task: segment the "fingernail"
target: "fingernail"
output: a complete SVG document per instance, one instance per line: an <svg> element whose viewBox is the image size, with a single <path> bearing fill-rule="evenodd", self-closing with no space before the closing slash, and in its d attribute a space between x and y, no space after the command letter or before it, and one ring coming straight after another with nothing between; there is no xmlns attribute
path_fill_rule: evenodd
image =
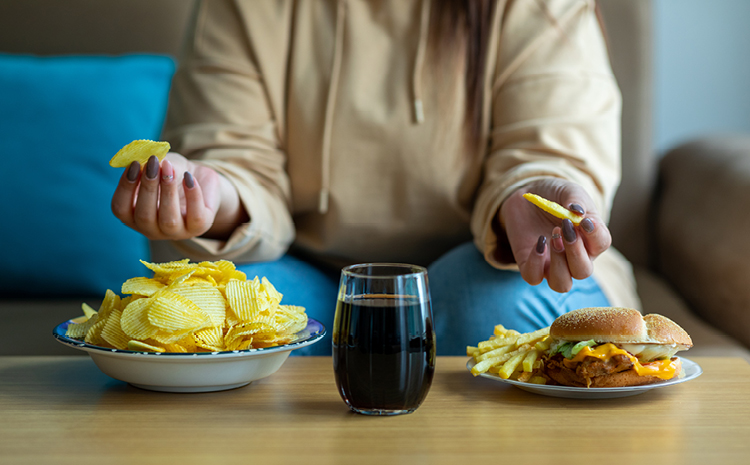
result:
<svg viewBox="0 0 750 465"><path fill-rule="evenodd" d="M555 227L553 231L551 243L552 247L555 251L559 253L564 251L564 247L559 227Z"/></svg>
<svg viewBox="0 0 750 465"><path fill-rule="evenodd" d="M129 182L134 182L137 178L140 171L140 166L139 162L135 161L133 161L129 166L126 175L126 177Z"/></svg>
<svg viewBox="0 0 750 465"><path fill-rule="evenodd" d="M568 219L564 219L562 223L562 233L563 237L567 243L573 243L576 239L576 235L572 221Z"/></svg>
<svg viewBox="0 0 750 465"><path fill-rule="evenodd" d="M162 180L167 181L171 181L174 177L174 170L171 164L168 160L165 160L162 165Z"/></svg>
<svg viewBox="0 0 750 465"><path fill-rule="evenodd" d="M584 215L585 213L583 207L578 204L573 203L569 205L569 210L570 210L580 215Z"/></svg>
<svg viewBox="0 0 750 465"><path fill-rule="evenodd" d="M188 170L184 174L184 180L185 184L188 189L192 189L194 186L194 179L192 175Z"/></svg>
<svg viewBox="0 0 750 465"><path fill-rule="evenodd" d="M146 178L150 180L156 179L159 169L159 162L157 156L151 156L148 160L145 171Z"/></svg>
<svg viewBox="0 0 750 465"><path fill-rule="evenodd" d="M542 236L539 236L538 241L536 247L536 252L539 254L543 254L545 250L546 244L546 238L544 235L540 235Z"/></svg>
<svg viewBox="0 0 750 465"><path fill-rule="evenodd" d="M593 232L595 228L592 220L588 218L585 218L585 219L581 221L580 225L585 232L589 233Z"/></svg>

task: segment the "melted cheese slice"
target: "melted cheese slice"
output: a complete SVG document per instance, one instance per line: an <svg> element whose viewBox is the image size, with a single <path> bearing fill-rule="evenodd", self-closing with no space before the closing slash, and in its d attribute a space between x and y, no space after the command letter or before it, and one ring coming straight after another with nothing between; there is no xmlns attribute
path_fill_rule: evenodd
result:
<svg viewBox="0 0 750 465"><path fill-rule="evenodd" d="M654 376L666 380L674 377L678 367L676 362L670 359L660 360L656 360L642 365L637 358L624 350L617 347L611 343L607 343L596 346L593 350L589 347L583 347L571 361L580 362L586 357L594 357L605 361L615 355L623 355L630 359L634 365L634 369L639 376Z"/></svg>

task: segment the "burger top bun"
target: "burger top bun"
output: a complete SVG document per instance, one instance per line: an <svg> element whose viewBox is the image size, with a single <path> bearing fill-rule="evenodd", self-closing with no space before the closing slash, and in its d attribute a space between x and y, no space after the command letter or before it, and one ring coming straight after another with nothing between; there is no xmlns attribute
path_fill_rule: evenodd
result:
<svg viewBox="0 0 750 465"><path fill-rule="evenodd" d="M689 335L678 325L666 317L656 314L650 314L643 316L635 309L619 307L590 307L574 310L558 317L550 327L550 336L555 339L566 341L581 341L594 340L600 343L651 344L670 345L674 344L683 346L687 348L692 347L692 341Z"/></svg>

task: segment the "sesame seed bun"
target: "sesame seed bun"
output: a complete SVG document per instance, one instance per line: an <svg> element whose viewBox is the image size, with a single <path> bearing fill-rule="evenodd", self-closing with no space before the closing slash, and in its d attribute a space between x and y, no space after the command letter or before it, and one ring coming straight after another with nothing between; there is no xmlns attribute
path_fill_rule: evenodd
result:
<svg viewBox="0 0 750 465"><path fill-rule="evenodd" d="M653 314L642 316L640 312L634 309L619 307L589 307L571 311L557 318L550 327L550 336L555 339L565 341L581 341L594 340L600 343L608 342L626 344L675 344L687 347L692 347L692 341L689 335L678 325L669 319L661 315Z"/></svg>

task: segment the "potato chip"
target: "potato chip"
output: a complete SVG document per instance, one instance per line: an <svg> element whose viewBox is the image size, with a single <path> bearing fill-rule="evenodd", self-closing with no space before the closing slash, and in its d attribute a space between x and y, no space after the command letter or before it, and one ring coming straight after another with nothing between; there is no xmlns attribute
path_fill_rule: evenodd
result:
<svg viewBox="0 0 750 465"><path fill-rule="evenodd" d="M222 279L217 283L220 285L224 285L232 279L243 281L247 281L247 277L245 273L236 269L235 265L230 261L225 260L221 260L216 263L217 268L222 271Z"/></svg>
<svg viewBox="0 0 750 465"><path fill-rule="evenodd" d="M190 330L195 331L212 325L211 318L194 303L188 299L178 294L169 291L165 291L154 296L147 309L147 313L148 321L153 325L164 331L179 332Z"/></svg>
<svg viewBox="0 0 750 465"><path fill-rule="evenodd" d="M160 142L148 140L134 140L119 150L109 162L110 166L115 167L127 167L134 161L138 161L143 168L152 155L157 156L160 162L164 159L170 149L170 144L167 142Z"/></svg>
<svg viewBox="0 0 750 465"><path fill-rule="evenodd" d="M585 217L574 213L555 202L551 201L532 193L524 193L523 197L546 212L560 219L569 219L573 224L578 225Z"/></svg>
<svg viewBox="0 0 750 465"><path fill-rule="evenodd" d="M86 318L87 319L91 318L94 315L98 313L98 312L85 303L82 304L82 309Z"/></svg>
<svg viewBox="0 0 750 465"><path fill-rule="evenodd" d="M160 290L165 288L167 286L155 279L143 277L135 277L129 279L123 283L121 290L122 294L135 294L145 296L151 296Z"/></svg>
<svg viewBox="0 0 750 465"><path fill-rule="evenodd" d="M122 311L118 309L114 309L106 321L101 333L101 337L110 345L115 348L123 350L127 349L130 338L123 332L121 325L121 319Z"/></svg>
<svg viewBox="0 0 750 465"><path fill-rule="evenodd" d="M144 340L154 335L159 331L158 327L150 323L148 316L148 312L152 298L142 298L131 301L123 311L121 318L121 326L126 335L134 339Z"/></svg>
<svg viewBox="0 0 750 465"><path fill-rule="evenodd" d="M250 322L257 318L261 312L269 308L268 302L263 301L259 298L260 288L260 283L257 279L253 281L230 280L226 286L225 292L229 306L240 321L245 322Z"/></svg>
<svg viewBox="0 0 750 465"><path fill-rule="evenodd" d="M165 348L150 344L140 341L136 340L132 340L128 342L127 349L132 351L151 352L161 352L161 353L165 352Z"/></svg>
<svg viewBox="0 0 750 465"><path fill-rule="evenodd" d="M194 270L199 265L189 262L189 259L183 259L183 260L161 263L152 263L141 260L139 261L156 275L168 275L180 272L184 272Z"/></svg>
<svg viewBox="0 0 750 465"><path fill-rule="evenodd" d="M78 339L84 339L90 328L98 321L99 316L96 312L84 321L80 323L70 323L66 331L66 336Z"/></svg>
<svg viewBox="0 0 750 465"><path fill-rule="evenodd" d="M97 322L90 327L85 336L84 341L89 344L106 347L108 344L101 336L104 327L107 321L104 319L99 318Z"/></svg>
<svg viewBox="0 0 750 465"><path fill-rule="evenodd" d="M203 329L193 333L193 336L196 346L213 351L221 351L225 350L224 335L221 327L215 327L211 328Z"/></svg>
<svg viewBox="0 0 750 465"><path fill-rule="evenodd" d="M167 345L179 344L185 337L192 337L193 331L191 330L184 330L179 332L167 331L161 330L151 336L150 340L157 342L160 344Z"/></svg>
<svg viewBox="0 0 750 465"><path fill-rule="evenodd" d="M257 338L264 334L275 335L275 329L271 324L260 322L248 322L233 326L229 329L224 337L224 342L227 350L237 350L240 344L249 337L253 339Z"/></svg>
<svg viewBox="0 0 750 465"><path fill-rule="evenodd" d="M212 326L221 326L224 322L226 318L226 310L227 304L221 291L215 287L207 283L195 283L192 285L183 285L177 288L174 288L172 292L188 299L195 304L211 318Z"/></svg>
<svg viewBox="0 0 750 465"><path fill-rule="evenodd" d="M265 277L256 277L251 281L229 261L191 263L186 259L164 263L141 262L154 273L152 277L134 277L124 282L121 289L124 298L108 289L98 311L85 304L82 306L84 315L69 324L67 335L99 346L140 351L192 353L210 351L242 350L274 346L292 341L295 334L306 327L307 317L304 307L281 304L283 296Z"/></svg>
<svg viewBox="0 0 750 465"><path fill-rule="evenodd" d="M305 329L307 323L307 317L305 313L305 308L300 306L286 305L279 305L274 316L278 333L293 334Z"/></svg>

